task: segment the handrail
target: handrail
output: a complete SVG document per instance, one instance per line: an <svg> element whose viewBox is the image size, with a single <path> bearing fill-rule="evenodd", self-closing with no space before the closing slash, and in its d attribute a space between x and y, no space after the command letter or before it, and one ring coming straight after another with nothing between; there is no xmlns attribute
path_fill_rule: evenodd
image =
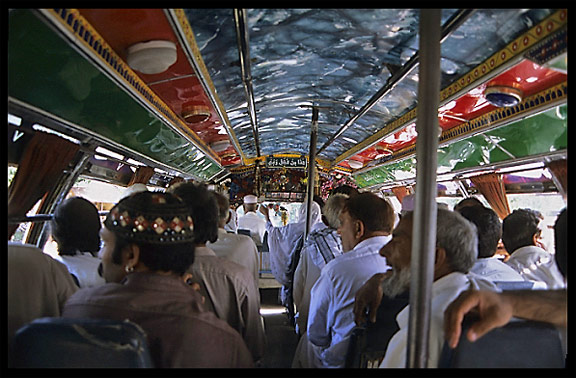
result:
<svg viewBox="0 0 576 378"><path fill-rule="evenodd" d="M15 224L33 222L31 223L38 222L42 222L51 221L53 217L53 214L35 214L37 215L32 215L28 216L20 217L9 218L8 221L9 224ZM107 216L109 212L110 211L99 211L98 214L100 216Z"/></svg>
<svg viewBox="0 0 576 378"><path fill-rule="evenodd" d="M259 139L257 122L256 111L252 81L250 62L249 41L248 31L246 27L247 21L246 13L245 9L234 9L234 16L237 39L242 77L243 84L245 88L246 98L248 106L248 112L250 117L257 157L261 156Z"/></svg>

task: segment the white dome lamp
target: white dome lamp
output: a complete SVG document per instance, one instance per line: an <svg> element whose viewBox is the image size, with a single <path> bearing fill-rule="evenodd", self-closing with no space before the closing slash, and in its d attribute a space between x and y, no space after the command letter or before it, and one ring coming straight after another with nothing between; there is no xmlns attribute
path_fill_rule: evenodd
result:
<svg viewBox="0 0 576 378"><path fill-rule="evenodd" d="M348 165L353 169L358 169L362 168L364 164L360 161L351 159L348 159Z"/></svg>
<svg viewBox="0 0 576 378"><path fill-rule="evenodd" d="M127 49L127 64L133 69L145 74L157 74L165 71L177 61L177 51L176 44L170 41L160 40L156 40L154 41L148 41L134 44Z"/></svg>

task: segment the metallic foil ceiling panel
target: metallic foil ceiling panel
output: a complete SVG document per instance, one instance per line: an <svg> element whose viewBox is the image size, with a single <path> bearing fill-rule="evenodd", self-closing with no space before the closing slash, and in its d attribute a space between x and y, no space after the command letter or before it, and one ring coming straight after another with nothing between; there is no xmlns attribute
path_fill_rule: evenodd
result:
<svg viewBox="0 0 576 378"><path fill-rule="evenodd" d="M308 154L311 117L310 105L326 106L330 109L320 109L318 145L322 145L375 93L386 84L392 73L408 61L418 49L418 11L406 9L248 9L247 9L252 76L262 154L289 152ZM232 10L220 9L190 9L186 11L200 50L218 93L228 112L231 123L245 153L249 156L255 156L244 90L241 79L237 45ZM498 9L494 10L478 10L442 44L442 87L447 86L536 23L550 14L551 10ZM365 115L321 153L320 158L332 160L416 106L418 69L416 68ZM442 10L443 24L457 10Z"/></svg>

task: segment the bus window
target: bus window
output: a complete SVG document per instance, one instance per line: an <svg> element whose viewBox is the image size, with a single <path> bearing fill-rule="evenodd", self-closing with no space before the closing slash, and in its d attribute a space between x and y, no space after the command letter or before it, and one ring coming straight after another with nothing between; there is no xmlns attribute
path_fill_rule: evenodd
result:
<svg viewBox="0 0 576 378"><path fill-rule="evenodd" d="M541 241L548 252L553 253L555 252L554 243L554 232L553 227L557 217L560 212L566 205L561 194L557 193L523 193L521 194L508 194L508 198L511 211L523 208L527 208L538 211L542 214L544 218L540 225L542 230Z"/></svg>
<svg viewBox="0 0 576 378"><path fill-rule="evenodd" d="M27 238L29 232L31 228L32 222L22 222L19 226L10 239L10 241L19 242L24 242ZM27 216L37 215L36 214L42 201L40 199L26 215Z"/></svg>

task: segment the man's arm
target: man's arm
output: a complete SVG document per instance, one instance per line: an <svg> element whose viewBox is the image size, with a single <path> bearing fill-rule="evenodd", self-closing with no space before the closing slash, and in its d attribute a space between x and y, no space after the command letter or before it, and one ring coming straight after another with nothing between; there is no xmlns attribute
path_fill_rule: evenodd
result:
<svg viewBox="0 0 576 378"><path fill-rule="evenodd" d="M480 320L473 324L467 332L467 339L473 342L494 328L503 326L509 322L512 317L545 322L558 326L567 327L567 290L529 290L507 291L502 293L470 290L463 293L447 307L444 317L444 325L445 337L452 349L457 346L461 333L461 326L464 315L471 311L475 311L480 315Z"/></svg>
<svg viewBox="0 0 576 378"><path fill-rule="evenodd" d="M383 296L383 292L381 285L387 273L377 273L370 278L358 291L355 296L354 310L354 317L356 325L363 325L366 321L366 309L368 309L368 315L369 319L372 323L376 322L377 311Z"/></svg>

